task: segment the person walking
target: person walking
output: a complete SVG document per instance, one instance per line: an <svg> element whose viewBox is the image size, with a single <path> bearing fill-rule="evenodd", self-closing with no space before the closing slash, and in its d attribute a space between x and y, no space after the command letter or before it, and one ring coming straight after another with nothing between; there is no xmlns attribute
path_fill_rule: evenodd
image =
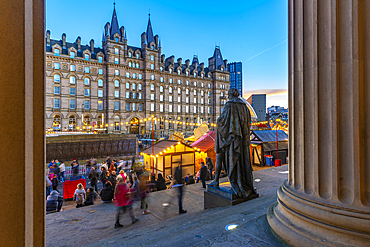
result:
<svg viewBox="0 0 370 247"><path fill-rule="evenodd" d="M143 174L142 173L139 177L139 197L141 200L141 207L143 210L143 215L150 213L150 212L148 209L147 201L146 199L148 191L147 180L145 175Z"/></svg>
<svg viewBox="0 0 370 247"><path fill-rule="evenodd" d="M212 159L209 157L207 157L206 160L206 164L208 168L210 171L210 179L213 179L213 171L214 165Z"/></svg>
<svg viewBox="0 0 370 247"><path fill-rule="evenodd" d="M115 191L115 197L114 202L116 206L116 212L115 223L114 227L117 228L122 227L124 226L120 224L120 215L121 211L126 214L126 210L128 210L130 214L132 220L132 224L133 224L138 221L135 216L133 212L132 207L133 201L131 195L131 191L127 185L124 181L122 176L120 175L118 176L117 177L117 183Z"/></svg>
<svg viewBox="0 0 370 247"><path fill-rule="evenodd" d="M182 171L180 162L176 168L174 176L175 182L176 184L172 186L178 188L178 198L179 214L183 214L187 212L187 210L184 210L182 206L183 189L184 183L183 185Z"/></svg>
<svg viewBox="0 0 370 247"><path fill-rule="evenodd" d="M104 186L107 180L107 172L106 167L102 166L101 169L100 180L102 181L103 185Z"/></svg>
<svg viewBox="0 0 370 247"><path fill-rule="evenodd" d="M59 169L60 168L59 178L62 179L63 182L65 178L64 176L65 170L65 165L63 161L60 161Z"/></svg>
<svg viewBox="0 0 370 247"><path fill-rule="evenodd" d="M52 184L52 189L59 192L57 189L58 185L58 179L56 174L53 175Z"/></svg>
<svg viewBox="0 0 370 247"><path fill-rule="evenodd" d="M91 186L95 188L95 191L99 190L97 188L97 184L99 175L97 171L96 171L94 167L91 167L91 168L90 172L88 176L89 176L89 179L91 183Z"/></svg>
<svg viewBox="0 0 370 247"><path fill-rule="evenodd" d="M207 167L204 163L205 162L201 162L201 167L202 165L200 172L200 179L202 183L202 189L206 189L206 178L208 170Z"/></svg>

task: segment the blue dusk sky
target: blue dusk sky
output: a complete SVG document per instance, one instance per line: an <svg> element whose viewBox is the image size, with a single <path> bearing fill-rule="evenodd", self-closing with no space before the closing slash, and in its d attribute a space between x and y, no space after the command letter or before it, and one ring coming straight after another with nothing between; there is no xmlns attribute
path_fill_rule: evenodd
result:
<svg viewBox="0 0 370 247"><path fill-rule="evenodd" d="M242 61L243 70L243 96L247 98L253 93L267 93L267 106L276 105L287 107L287 83L288 79L287 58L287 0L237 0L233 1L205 0L170 1L166 0L138 0L134 1L116 0L116 8L119 25L126 28L129 45L140 47L140 37L142 32L146 31L149 10L154 34L158 34L161 40L162 52L167 57L174 55L176 59L181 57L184 61L192 58L194 54L198 55L200 62L204 62L208 67L208 58L213 55L215 45L219 45L224 59L228 59L228 62ZM103 28L106 23L111 21L113 9L113 1L101 0L47 0L46 5L46 29L51 31L51 39L61 39L62 33L66 33L68 42L74 42L79 35L83 44L88 44L90 39L94 39L96 46L101 47Z"/></svg>

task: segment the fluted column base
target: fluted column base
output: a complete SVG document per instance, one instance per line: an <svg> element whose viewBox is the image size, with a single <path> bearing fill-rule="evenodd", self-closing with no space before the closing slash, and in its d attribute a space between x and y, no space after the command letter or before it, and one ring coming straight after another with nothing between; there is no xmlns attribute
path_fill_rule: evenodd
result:
<svg viewBox="0 0 370 247"><path fill-rule="evenodd" d="M297 194L288 186L287 181L278 189L278 201L270 206L267 213L267 218L270 225L277 235L289 244L295 246L306 246L310 247L317 246L370 246L370 215L366 212L351 209L347 209L336 205L322 203Z"/></svg>

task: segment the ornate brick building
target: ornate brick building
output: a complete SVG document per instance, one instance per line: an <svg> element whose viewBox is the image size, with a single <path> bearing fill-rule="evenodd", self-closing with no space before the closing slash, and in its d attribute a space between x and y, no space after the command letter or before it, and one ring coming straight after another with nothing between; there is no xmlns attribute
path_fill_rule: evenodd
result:
<svg viewBox="0 0 370 247"><path fill-rule="evenodd" d="M95 47L94 39L90 41L89 45L81 45L81 38L77 37L76 41L72 43L66 41L66 35L62 34L62 40L54 40L50 38L50 30L46 34L46 128L56 131L77 130L81 129L121 133L134 133L142 135L147 135L151 133L152 121L147 121L154 115L154 128L157 137L162 137L178 131L187 134L192 134L194 128L199 124L206 124L215 123L226 100L227 91L229 87L229 72L227 72L227 60L223 60L219 46L215 48L213 56L208 59L208 67L203 63L199 63L198 57L194 56L192 62L171 56L167 58L161 52L161 44L159 36L153 34L150 16L148 22L147 30L141 34L141 47L129 46L124 26L119 27L116 12L114 8L111 22L106 23L102 39L102 48Z"/></svg>

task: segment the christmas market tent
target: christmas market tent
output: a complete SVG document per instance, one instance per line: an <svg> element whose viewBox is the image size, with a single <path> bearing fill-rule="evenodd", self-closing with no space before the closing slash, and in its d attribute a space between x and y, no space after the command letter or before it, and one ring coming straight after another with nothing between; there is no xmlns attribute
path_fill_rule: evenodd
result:
<svg viewBox="0 0 370 247"><path fill-rule="evenodd" d="M288 135L282 130L252 130L251 133L252 164L261 166L265 165L265 155L272 155L274 161L277 157L277 147L279 154L279 159L281 159L283 164L287 163L288 151ZM277 138L278 140L278 146L277 143Z"/></svg>
<svg viewBox="0 0 370 247"><path fill-rule="evenodd" d="M156 176L161 172L164 178L168 175L174 175L176 167L178 162L181 162L182 168L183 176L185 176L189 173L194 176L195 172L195 153L200 151L184 143L171 140L163 140L153 145L153 146L142 151L140 154L143 155L145 169L147 169Z"/></svg>
<svg viewBox="0 0 370 247"><path fill-rule="evenodd" d="M215 140L215 131L209 131L209 132L200 137L198 140L191 144L192 147L196 148L201 151L201 152L196 155L196 170L200 169L200 162L205 160L206 157L210 157L215 165L216 158L216 154L214 150Z"/></svg>

